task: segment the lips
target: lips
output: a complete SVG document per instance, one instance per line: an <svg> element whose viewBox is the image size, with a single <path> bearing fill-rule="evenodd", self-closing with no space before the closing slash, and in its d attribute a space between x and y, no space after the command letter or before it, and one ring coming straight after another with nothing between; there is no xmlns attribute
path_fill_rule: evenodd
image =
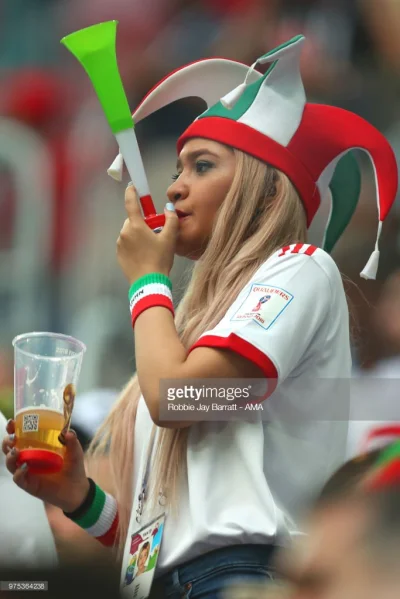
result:
<svg viewBox="0 0 400 599"><path fill-rule="evenodd" d="M191 215L189 214L177 209L176 212L179 219L182 219L187 217Z"/></svg>

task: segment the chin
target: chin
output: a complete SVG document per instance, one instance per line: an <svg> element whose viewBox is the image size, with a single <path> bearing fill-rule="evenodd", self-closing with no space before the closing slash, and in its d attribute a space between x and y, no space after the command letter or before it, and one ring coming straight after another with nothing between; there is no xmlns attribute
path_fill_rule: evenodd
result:
<svg viewBox="0 0 400 599"><path fill-rule="evenodd" d="M201 256L201 252L191 249L187 247L183 247L179 246L181 247L176 247L175 251L175 255L189 259L193 261L197 261Z"/></svg>
<svg viewBox="0 0 400 599"><path fill-rule="evenodd" d="M199 260L203 254L205 250L205 245L200 242L197 243L192 240L182 240L178 239L175 250L175 254L182 257L195 261Z"/></svg>

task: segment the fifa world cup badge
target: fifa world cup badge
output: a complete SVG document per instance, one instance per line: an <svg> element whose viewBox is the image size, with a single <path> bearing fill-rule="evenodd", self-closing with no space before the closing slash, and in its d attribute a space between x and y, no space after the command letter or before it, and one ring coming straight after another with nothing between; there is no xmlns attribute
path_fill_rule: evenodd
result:
<svg viewBox="0 0 400 599"><path fill-rule="evenodd" d="M61 444L66 445L65 434L68 432L71 420L72 414L75 398L76 393L75 388L73 384L68 384L65 388L63 394L64 423L63 428L59 435L58 439Z"/></svg>

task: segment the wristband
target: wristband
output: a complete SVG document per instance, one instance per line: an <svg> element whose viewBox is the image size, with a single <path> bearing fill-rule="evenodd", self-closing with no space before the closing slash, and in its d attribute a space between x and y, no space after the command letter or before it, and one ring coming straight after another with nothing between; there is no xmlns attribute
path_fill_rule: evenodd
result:
<svg viewBox="0 0 400 599"><path fill-rule="evenodd" d="M86 498L79 508L73 512L68 513L64 511L64 515L73 521L82 528L90 535L96 538L98 541L107 546L113 545L115 540L118 524L118 517L117 502L112 496L105 492L89 478L90 488L89 492Z"/></svg>
<svg viewBox="0 0 400 599"><path fill-rule="evenodd" d="M66 517L70 519L75 521L82 517L92 505L95 494L96 489L96 485L92 479L88 478L89 485L90 485L88 493L85 499L81 505L77 509L72 512L63 512Z"/></svg>
<svg viewBox="0 0 400 599"><path fill-rule="evenodd" d="M132 327L134 327L137 317L144 311L149 308L157 306L167 307L174 315L172 292L172 284L170 279L166 275L159 273L153 273L140 277L131 287L129 291L130 308L132 320Z"/></svg>

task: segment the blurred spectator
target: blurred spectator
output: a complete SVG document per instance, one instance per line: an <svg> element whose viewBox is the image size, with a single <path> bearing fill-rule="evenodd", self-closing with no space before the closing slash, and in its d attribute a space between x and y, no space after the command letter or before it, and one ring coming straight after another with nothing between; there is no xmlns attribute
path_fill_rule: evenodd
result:
<svg viewBox="0 0 400 599"><path fill-rule="evenodd" d="M376 497L360 496L336 503L315 514L309 528L309 537L302 545L297 560L293 564L289 576L294 584L294 590L288 595L292 599L311 597L315 599L335 598L346 599L372 599L381 598L394 599L400 594L400 580L398 566L398 557L400 549L400 513L398 509L400 494L398 489L379 492Z"/></svg>
<svg viewBox="0 0 400 599"><path fill-rule="evenodd" d="M386 373L386 376L392 376L400 377L400 270L392 274L385 284L373 318L373 323L384 344L384 351L385 359L380 362L379 370Z"/></svg>
<svg viewBox="0 0 400 599"><path fill-rule="evenodd" d="M287 552L281 566L291 587L286 596L291 599L309 598L318 599L374 599L378 598L393 599L400 594L400 577L398 567L398 556L400 552L400 485L372 492L363 489L359 486L377 457L375 452L359 460L354 460L347 464L334 475L322 493L309 520L308 537L302 538L291 552Z"/></svg>
<svg viewBox="0 0 400 599"><path fill-rule="evenodd" d="M344 558L336 547L334 532L335 528L329 528L329 519L337 506L346 506L353 496L357 488L380 456L380 450L375 450L347 462L336 471L325 484L318 496L311 509L308 524L305 528L308 534L295 537L292 544L280 550L276 559L277 583L267 585L232 585L224 595L224 599L312 599L321 599L325 598L317 584L324 582L319 571L324 565L328 569L327 573L334 576L335 570ZM330 535L328 547L323 547L326 533ZM333 520L334 525L342 520L343 515L341 511L337 520ZM344 599L346 597L334 594L331 599ZM321 566L319 560L319 552L322 546ZM315 572L316 583L313 581L313 567ZM351 596L351 599L358 599L358 596ZM336 557L336 561L331 561ZM341 523L346 524L345 520Z"/></svg>
<svg viewBox="0 0 400 599"><path fill-rule="evenodd" d="M400 20L400 4L395 0L363 0L358 3L364 20L370 32L372 39L377 50L378 59L382 68L390 70L394 73L400 74L400 39L398 33L398 28Z"/></svg>
<svg viewBox="0 0 400 599"><path fill-rule="evenodd" d="M58 562L54 540L44 507L42 502L28 494L14 484L12 475L7 471L5 463L5 456L1 452L0 460L0 567L30 568L49 567L55 567ZM6 434L6 419L0 411L0 439L4 438Z"/></svg>
<svg viewBox="0 0 400 599"><path fill-rule="evenodd" d="M362 446L368 442L368 436L371 431L387 426L400 425L400 271L396 271L389 278L384 285L375 310L371 312L370 323L381 346L382 358L369 370L356 369L354 373L356 377L352 383L352 408L348 444L348 458L362 451Z"/></svg>

